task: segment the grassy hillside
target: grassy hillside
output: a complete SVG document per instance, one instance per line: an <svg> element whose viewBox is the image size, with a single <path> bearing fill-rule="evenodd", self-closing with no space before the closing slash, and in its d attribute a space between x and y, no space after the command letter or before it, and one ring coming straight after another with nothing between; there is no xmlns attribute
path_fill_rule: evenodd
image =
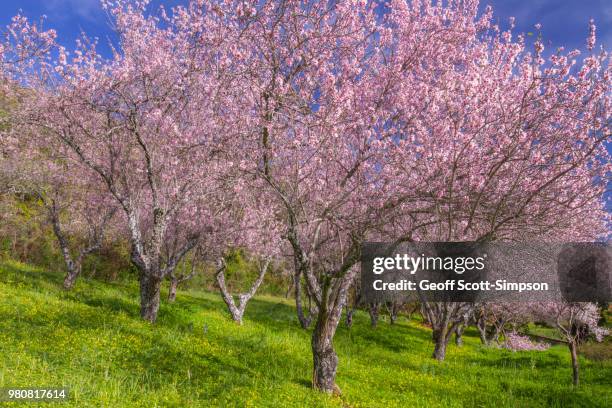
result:
<svg viewBox="0 0 612 408"><path fill-rule="evenodd" d="M335 342L340 360L338 383L343 392L342 397L325 396L309 389L311 364L309 332L299 329L292 305L283 299L264 297L255 298L247 309L244 326L240 327L229 320L220 297L214 293L180 292L175 305L162 304L157 325L152 326L139 320L136 285L111 284L80 280L72 293L59 290L60 275L13 262L0 263L0 387L19 386L68 386L71 391L71 401L60 406L87 407L243 406L266 407L392 407L396 406L447 407L610 406L612 402L612 360L592 361L582 357L582 385L576 390L572 388L569 354L565 347L555 346L546 352L513 352L481 347L474 331L466 333L464 348L449 346L447 361L439 363L431 359L430 332L415 322L400 321L395 327L381 322L378 329L370 329L366 314L357 314L352 330L340 326Z"/></svg>

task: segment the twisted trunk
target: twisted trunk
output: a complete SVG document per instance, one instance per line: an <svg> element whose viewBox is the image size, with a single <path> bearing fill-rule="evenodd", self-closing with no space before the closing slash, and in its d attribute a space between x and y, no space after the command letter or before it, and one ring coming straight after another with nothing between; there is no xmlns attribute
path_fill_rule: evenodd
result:
<svg viewBox="0 0 612 408"><path fill-rule="evenodd" d="M328 315L326 311L322 308L319 314L317 322L312 337L312 341L313 363L314 367L313 372L313 387L321 391L329 393L340 393L339 389L335 383L338 361L338 357L333 347L333 338L335 330L333 319Z"/></svg>
<svg viewBox="0 0 612 408"><path fill-rule="evenodd" d="M313 378L312 380L313 388L328 393L340 394L340 389L335 383L338 361L338 357L333 347L333 338L339 322L344 301L346 297L346 290L339 289L339 293L332 293L331 295L336 295L336 301L330 299L331 279L326 279L323 284L322 299L315 328L313 332L311 341L313 357Z"/></svg>
<svg viewBox="0 0 612 408"><path fill-rule="evenodd" d="M86 247L81 249L77 257L73 258L70 249L68 240L65 235L61 224L59 210L56 203L53 199L49 201L43 198L43 202L47 206L48 214L52 224L54 234L57 240L66 268L66 275L63 282L63 288L67 290L72 289L76 281L82 270L82 262L85 256L99 248L101 239L102 231L95 235L92 242Z"/></svg>
<svg viewBox="0 0 612 408"><path fill-rule="evenodd" d="M443 361L445 359L446 349L448 341L447 330L446 325L440 329L433 330L433 335L434 347L433 358L439 361Z"/></svg>
<svg viewBox="0 0 612 408"><path fill-rule="evenodd" d="M152 323L156 321L160 303L160 295L162 279L149 271L140 271L140 312L141 318Z"/></svg>
<svg viewBox="0 0 612 408"><path fill-rule="evenodd" d="M489 344L493 341L494 341L499 344L500 342L500 338L503 333L505 324L506 324L506 320L498 319L493 326L492 326L490 331L488 340Z"/></svg>
<svg viewBox="0 0 612 408"><path fill-rule="evenodd" d="M65 278L63 282L63 289L69 290L73 288L76 281L81 271L81 265L76 265L73 263L67 263L67 272Z"/></svg>
<svg viewBox="0 0 612 408"><path fill-rule="evenodd" d="M465 329L465 325L461 324L460 324L456 327L455 332L455 344L458 346L462 346L463 344L463 334Z"/></svg>
<svg viewBox="0 0 612 408"><path fill-rule="evenodd" d="M168 296L168 302L173 303L176 299L176 295L179 282L179 278L173 277L170 281L169 291Z"/></svg>
<svg viewBox="0 0 612 408"><path fill-rule="evenodd" d="M480 339L482 344L488 346L489 344L489 340L487 335L487 331L486 322L484 318L485 317L481 317L476 321L476 326L478 330Z"/></svg>
<svg viewBox="0 0 612 408"><path fill-rule="evenodd" d="M333 338L341 317L342 311L346 304L348 290L355 277L355 270L351 268L353 260L351 258L348 263L339 270L335 275L342 275L337 278L324 277L321 287L320 297L321 301L319 307L318 317L311 341L313 356L313 388L328 393L340 394L341 392L335 381L338 363L338 357L333 347Z"/></svg>
<svg viewBox="0 0 612 408"><path fill-rule="evenodd" d="M432 339L434 343L434 347L433 358L442 362L445 358L447 346L453 334L456 330L458 325L464 324L466 319L466 315L469 311L470 303L423 302L423 310L427 313L432 329Z"/></svg>
<svg viewBox="0 0 612 408"><path fill-rule="evenodd" d="M67 272L63 284L63 288L67 290L73 287L79 274L80 274L81 268L80 262L75 262L72 257L67 240L62 230L59 213L55 200L53 200L49 203L43 199L43 203L46 203L53 229L53 231L59 245L66 268Z"/></svg>

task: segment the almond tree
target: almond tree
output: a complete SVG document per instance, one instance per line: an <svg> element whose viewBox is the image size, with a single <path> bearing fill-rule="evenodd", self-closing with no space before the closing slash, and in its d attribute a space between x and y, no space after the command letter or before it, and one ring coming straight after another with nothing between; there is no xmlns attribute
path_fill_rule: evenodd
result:
<svg viewBox="0 0 612 408"><path fill-rule="evenodd" d="M64 289L72 289L82 270L83 262L87 256L101 247L107 231L112 225L117 208L105 195L98 182L85 172L78 173L79 166L66 163L57 158L53 158L32 152L22 144L19 153L5 158L0 165L0 170L5 177L10 193L30 196L38 200L44 210L45 218L51 225L66 268L66 274L63 284Z"/></svg>
<svg viewBox="0 0 612 408"><path fill-rule="evenodd" d="M244 56L243 77L246 83L243 103L249 104L242 128L242 140L249 159L239 166L247 177L254 176L264 181L283 224L282 235L291 250L296 276L296 304L302 325L307 326L307 318L301 310L300 281L303 277L318 309L311 343L313 355L313 387L325 392L340 392L335 380L338 361L333 340L350 287L356 275L361 244L385 219L385 214L397 207L390 178L392 174L382 159L387 150L397 150L390 131L385 128L385 85L376 75L384 55L375 43L386 41L378 36L374 6L361 2L305 3L293 1L272 1L260 3L240 3L223 11L236 34L232 37Z"/></svg>
<svg viewBox="0 0 612 408"><path fill-rule="evenodd" d="M82 194L77 198L70 194L57 189L50 191L39 191L39 197L46 210L62 255L67 271L63 284L64 289L71 289L74 285L82 270L83 262L86 256L101 248L103 240L116 212L117 208L106 200L100 200L100 192L90 190L86 187L82 187L85 191L70 192L76 194ZM71 243L71 236L83 242L79 244ZM68 222L64 221L64 217L68 217Z"/></svg>
<svg viewBox="0 0 612 408"><path fill-rule="evenodd" d="M511 326L519 326L533 320L534 318L531 303L507 302L492 302L490 303L479 303L474 306L474 314L473 319L476 324L482 344L487 345L494 341L498 343L501 336L505 336L505 330Z"/></svg>
<svg viewBox="0 0 612 408"><path fill-rule="evenodd" d="M22 109L18 104L9 108L5 128L1 131L4 149L0 163L0 170L5 188L3 193L17 194L32 197L40 203L44 213L44 219L50 223L66 268L66 274L63 284L64 289L71 289L82 270L85 257L100 248L117 209L104 193L103 187L88 169L69 159L62 145L52 140L41 138L38 133L32 134L29 127L18 121L10 120L16 117L15 112ZM7 98L27 99L31 92L26 89L20 90L20 84L7 82ZM17 22L23 36L30 37L25 33L32 28L26 20L16 19L9 32L15 32ZM13 64L13 69L17 64L27 63L30 70L34 68L24 59L38 57L35 53Z"/></svg>
<svg viewBox="0 0 612 408"><path fill-rule="evenodd" d="M1 165L0 178L1 184L0 193L9 193L14 186L17 174L15 166L18 162L13 159L22 143L11 130L14 125L11 120L11 112L19 108L20 100L27 92L27 82L21 73L27 70L35 70L45 64L50 50L54 47L56 35L54 30L43 30L42 22L38 25L30 23L23 15L19 14L12 18L11 22L0 34L0 113L0 155Z"/></svg>
<svg viewBox="0 0 612 408"><path fill-rule="evenodd" d="M170 282L167 301L171 303L175 302L178 288L183 283L191 279L196 275L197 255L197 247L190 263L190 271L188 274L185 270L187 262L183 261L183 269L179 275L176 269L169 273L169 278Z"/></svg>
<svg viewBox="0 0 612 408"><path fill-rule="evenodd" d="M562 338L566 340L570 351L573 376L573 386L579 386L579 371L578 348L590 335L597 341L602 341L604 337L610 334L608 330L598 325L600 316L600 311L596 304L592 303L564 302L547 302L543 303L532 304L533 313L539 319L546 322L557 329Z"/></svg>
<svg viewBox="0 0 612 408"><path fill-rule="evenodd" d="M207 256L215 261L216 267L215 278L223 299L233 320L241 326L248 302L252 299L263 282L273 258L278 258L281 252L280 227L271 198L262 188L261 182L242 179L235 182L231 189L229 185L222 194L233 197L227 204L229 209L217 218L218 229L204 244ZM237 295L237 303L226 283L226 266L225 258L229 250L235 250L239 248L246 252L251 259L256 263L258 272L256 279L252 282L247 283L247 290Z"/></svg>
<svg viewBox="0 0 612 408"><path fill-rule="evenodd" d="M193 61L203 59L205 41L199 42L182 29L183 19L180 11L170 18L162 12L157 17L146 13L146 2L103 2L112 19L119 41L112 58L106 61L96 52L95 43L82 38L72 56L60 47L51 71L39 73L37 86L28 101L28 109L20 114L20 122L31 127L31 132L58 140L71 151L71 157L95 173L122 211L131 242L131 261L139 272L142 319L154 322L157 316L162 281L196 245L210 227L209 220L197 218L214 212L206 200L220 187L227 161L219 153L223 124L215 109L224 105L219 89L212 85L213 74L205 75ZM176 235L180 240L170 253L163 251L170 227L174 231L179 227L185 229Z"/></svg>
<svg viewBox="0 0 612 408"><path fill-rule="evenodd" d="M392 83L400 143L411 146L418 154L414 161L397 160L391 155L395 170L405 176L396 178L398 187L415 188L423 210L417 215L421 223L432 222L428 227L411 234L414 218L399 219L388 228L388 234L400 241L457 241L594 240L606 232L603 199L612 166L605 142L610 139L610 67L608 53L594 50L595 39L593 22L587 45L587 55L579 65L576 61L579 51L556 50L546 61L543 56L543 42L539 37L531 48L522 35L514 38L511 26L506 32L493 23L491 8L477 17L477 2L450 2L448 7L422 2L394 1L388 17L396 39L386 65L396 80ZM470 304L438 304L427 302L423 306L432 325L436 359L443 360L449 336L470 310ZM414 203L406 203L407 210L414 208Z"/></svg>

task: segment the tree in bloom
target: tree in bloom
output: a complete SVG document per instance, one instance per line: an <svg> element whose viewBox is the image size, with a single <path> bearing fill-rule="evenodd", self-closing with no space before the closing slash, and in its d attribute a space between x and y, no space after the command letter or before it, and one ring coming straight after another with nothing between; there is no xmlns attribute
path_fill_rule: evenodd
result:
<svg viewBox="0 0 612 408"><path fill-rule="evenodd" d="M28 123L23 121L20 111L25 110L24 103L33 93L15 76L19 69L34 69L39 64L47 64L43 54L50 49L54 38L52 34L41 32L21 16L16 16L7 31L3 57L5 88L5 97L9 103L1 132L3 150L0 165L0 170L5 188L3 192L30 196L39 201L45 212L45 218L51 225L66 267L66 275L63 283L64 289L71 289L80 275L85 257L101 247L106 232L117 209L104 193L103 188L87 169L70 160L62 145L51 139L40 137L39 133L32 133ZM12 40L16 44L11 48Z"/></svg>
<svg viewBox="0 0 612 408"><path fill-rule="evenodd" d="M52 73L45 73L50 80L39 84L28 100L28 110L20 113L22 122L31 126L31 132L58 140L68 149L73 160L78 161L96 175L122 211L131 244L131 261L139 272L142 318L154 323L159 308L161 283L212 227L207 216L216 211L208 198L222 188L227 160L218 147L224 134L222 122L227 119L215 110L225 106L222 93L207 80L217 76L204 74L194 61L206 58L200 51L204 46L182 29L184 14L180 10L170 18L162 11L158 17L146 14L146 2L117 2L103 2L113 20L120 46L109 61L96 53L95 43L82 39L72 56L60 48ZM163 246L170 237L176 241L171 245ZM216 68L209 64L209 70Z"/></svg>
<svg viewBox="0 0 612 408"><path fill-rule="evenodd" d="M578 67L574 61L579 52L558 51L545 62L541 40L531 52L523 39L494 25L490 8L479 17L477 0L439 2L394 0L380 5L363 1L306 2L290 0L252 1L195 0L171 13L147 14L147 1L104 1L120 39L112 59L103 60L85 39L71 57L60 47L58 59L33 87L22 121L44 137L52 136L67 146L71 156L96 174L123 212L132 243L131 260L139 271L142 318L156 320L161 282L191 250L199 246L217 254L238 243L265 258L271 251L251 243L252 239L268 242L262 227L245 237L233 235L229 225L267 226L289 249L294 266L297 314L303 326L309 325L301 304L302 279L316 304L316 319L311 341L314 388L335 393L338 360L333 341L364 241L482 241L540 239L590 240L605 232L602 198L612 165L604 143L610 136L610 68L606 52L594 53L594 25L589 42L590 53ZM433 327L434 357L443 361L448 340L474 306L468 303L425 303L424 310ZM237 307L227 290L225 298L230 310Z"/></svg>
<svg viewBox="0 0 612 408"><path fill-rule="evenodd" d="M10 158L5 157L1 166L3 174L9 177L10 192L28 195L38 200L44 209L46 220L50 223L66 267L66 274L63 284L64 289L71 289L81 273L84 259L102 246L105 235L112 226L117 209L104 193L103 186L86 171L80 173L74 172L79 166L66 163L62 158L52 157L39 151L33 152L22 145L18 154Z"/></svg>
<svg viewBox="0 0 612 408"><path fill-rule="evenodd" d="M395 206L385 191L385 179L378 172L382 150L390 144L381 119L385 91L374 74L383 56L373 43L376 39L376 13L373 5L365 2L324 2L271 1L262 3L246 2L228 6L221 12L235 32L235 43L243 56L244 98L240 101L249 107L242 110L248 114L240 125L246 156L239 165L246 177L257 177L264 182L283 225L282 236L290 250L295 270L296 305L301 323L305 327L308 322L301 309L301 279L305 280L307 289L316 304L317 313L311 344L313 356L313 387L325 392L338 392L336 377L338 358L333 346L333 340L350 287L356 274L361 244L382 219L384 213Z"/></svg>
<svg viewBox="0 0 612 408"><path fill-rule="evenodd" d="M531 303L521 302L491 302L474 304L473 319L479 332L481 342L485 345L489 345L493 342L499 343L501 337L506 335L506 330L511 329L511 332L515 332L516 328L529 322L534 319Z"/></svg>
<svg viewBox="0 0 612 408"><path fill-rule="evenodd" d="M387 234L401 241L459 241L594 240L606 232L603 199L612 166L605 142L610 139L610 66L607 52L589 53L580 64L575 61L580 52L559 50L544 60L542 41L536 41L532 51L521 34L515 38L511 28L503 32L493 21L491 8L478 17L478 1L450 2L447 7L419 1L398 1L391 2L387 17L394 38L385 65L397 114L390 125L396 128L398 144L406 147L413 156L389 156L386 160L394 164L388 168L397 174L393 179L397 189L411 189L419 197L418 201L403 203L407 211L420 206L417 216L401 217L388 228ZM434 358L444 360L445 346L453 327L459 324L471 305L451 304L433 304L427 301L424 306L432 325L435 345ZM414 224L429 225L413 233Z"/></svg>
<svg viewBox="0 0 612 408"><path fill-rule="evenodd" d="M11 131L12 125L10 113L19 108L20 100L27 92L28 84L21 72L39 69L47 63L50 49L55 45L56 32L52 30L43 30L42 21L39 25L31 24L23 15L19 14L12 18L11 22L0 34L0 112L4 113L0 117L0 160L3 160L0 174L1 188L0 193L6 193L15 180L15 162L12 158L20 146L19 141Z"/></svg>
<svg viewBox="0 0 612 408"><path fill-rule="evenodd" d="M64 289L71 289L82 271L83 262L86 256L100 249L117 209L109 200L100 199L100 191L93 189L89 186L81 186L79 191L63 192L58 189L42 192L39 196L48 214L48 218L52 225L53 231L58 243L67 271L63 284ZM74 244L71 245L70 235L74 236L83 241L78 247L74 248ZM69 222L62 221L65 216ZM81 197L74 197L79 193ZM76 185L72 185L73 190Z"/></svg>
<svg viewBox="0 0 612 408"><path fill-rule="evenodd" d="M586 340L589 336L593 337L596 341L602 341L604 337L609 334L609 330L598 325L601 314L597 304L591 303L543 302L533 305L534 313L540 320L546 322L557 329L562 338L566 340L570 351L573 375L573 383L576 387L579 383L579 371L578 348L580 344Z"/></svg>
<svg viewBox="0 0 612 408"><path fill-rule="evenodd" d="M234 182L232 186L227 186L221 194L229 211L222 212L216 220L217 230L202 244L206 249L206 256L216 264L215 278L223 299L233 320L238 324L242 324L244 313L249 302L263 282L270 265L274 258L278 259L281 254L282 243L280 239L280 227L271 198L262 187L260 180L250 181L242 179ZM247 290L237 295L237 303L226 283L226 266L225 258L230 250L235 250L239 248L247 253L257 265L258 274L255 280L247 285Z"/></svg>
<svg viewBox="0 0 612 408"><path fill-rule="evenodd" d="M38 25L30 22L25 16L18 14L12 18L11 23L0 34L2 39L0 45L0 78L2 85L3 97L10 95L14 96L19 93L21 87L28 85L22 74L25 70L38 69L49 64L49 52L55 45L56 34L55 30L43 30L43 18Z"/></svg>

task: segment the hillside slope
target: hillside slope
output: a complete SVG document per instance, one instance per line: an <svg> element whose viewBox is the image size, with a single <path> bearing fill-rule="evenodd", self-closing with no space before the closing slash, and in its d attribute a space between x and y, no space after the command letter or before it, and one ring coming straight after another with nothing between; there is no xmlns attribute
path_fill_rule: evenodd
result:
<svg viewBox="0 0 612 408"><path fill-rule="evenodd" d="M447 361L439 363L431 359L430 332L416 322L403 320L393 327L382 321L377 329L370 329L366 314L357 314L353 328L340 327L335 342L340 360L338 383L343 392L342 397L325 396L309 389L311 364L309 331L300 330L292 305L284 299L265 297L255 298L247 309L244 326L240 327L230 321L218 294L202 292L180 292L175 305L163 304L156 325L152 326L138 319L137 286L80 280L72 293L60 290L61 275L13 262L0 263L0 386L70 387L71 400L60 406L81 407L251 406L256 407L383 407L406 406L429 407L494 406L498 407L557 406L608 406L612 400L612 364L611 360L595 361L582 358L582 386L572 390L569 354L563 346L554 346L547 352L515 352L481 347L475 333L467 331L464 348L449 346Z"/></svg>

